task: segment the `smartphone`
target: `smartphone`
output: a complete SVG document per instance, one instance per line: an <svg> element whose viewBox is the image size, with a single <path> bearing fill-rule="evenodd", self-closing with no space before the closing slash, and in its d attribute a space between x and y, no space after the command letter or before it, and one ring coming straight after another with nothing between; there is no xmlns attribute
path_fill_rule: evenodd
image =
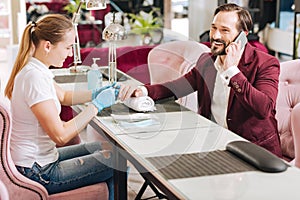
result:
<svg viewBox="0 0 300 200"><path fill-rule="evenodd" d="M243 49L248 41L247 37L244 31L241 31L234 41L234 42L238 42L240 39L241 43L241 49Z"/></svg>

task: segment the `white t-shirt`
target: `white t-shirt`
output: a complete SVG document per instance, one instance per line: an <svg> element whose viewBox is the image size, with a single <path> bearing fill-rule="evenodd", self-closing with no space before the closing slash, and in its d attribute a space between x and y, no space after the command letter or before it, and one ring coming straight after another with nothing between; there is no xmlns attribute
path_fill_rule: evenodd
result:
<svg viewBox="0 0 300 200"><path fill-rule="evenodd" d="M56 105L58 111L60 114L61 106L57 97L54 85L52 72L42 62L32 57L29 62L18 74L15 79L11 102L12 120L11 151L12 158L16 166L31 167L35 161L41 166L54 162L58 159L58 153L55 144L43 129L31 109L31 107L35 104L46 100L53 99Z"/></svg>

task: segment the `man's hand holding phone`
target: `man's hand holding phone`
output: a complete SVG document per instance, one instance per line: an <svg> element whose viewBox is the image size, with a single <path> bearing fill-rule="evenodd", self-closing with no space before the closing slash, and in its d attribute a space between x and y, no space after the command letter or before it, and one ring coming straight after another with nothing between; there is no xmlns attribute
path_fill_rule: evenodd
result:
<svg viewBox="0 0 300 200"><path fill-rule="evenodd" d="M233 42L230 43L226 48L226 57L224 61L224 64L223 69L226 70L230 67L233 66L237 66L239 62L243 52L244 48L248 41L246 35L244 31L241 31L240 33Z"/></svg>
<svg viewBox="0 0 300 200"><path fill-rule="evenodd" d="M244 31L241 31L234 41L234 42L239 43L237 42L241 41L241 49L245 49L244 48L248 41L247 37Z"/></svg>

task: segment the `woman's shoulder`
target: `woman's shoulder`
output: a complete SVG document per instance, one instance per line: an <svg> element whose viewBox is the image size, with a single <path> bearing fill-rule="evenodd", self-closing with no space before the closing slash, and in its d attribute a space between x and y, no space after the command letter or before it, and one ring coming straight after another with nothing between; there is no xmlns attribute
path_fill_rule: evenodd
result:
<svg viewBox="0 0 300 200"><path fill-rule="evenodd" d="M21 74L24 78L35 79L44 78L44 73L31 63L27 63L29 64L26 64L20 72L20 76Z"/></svg>

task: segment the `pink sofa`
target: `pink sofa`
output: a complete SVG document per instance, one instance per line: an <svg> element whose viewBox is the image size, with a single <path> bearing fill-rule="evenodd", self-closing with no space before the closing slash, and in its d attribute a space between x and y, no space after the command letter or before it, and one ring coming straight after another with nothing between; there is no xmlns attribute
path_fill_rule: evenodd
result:
<svg viewBox="0 0 300 200"><path fill-rule="evenodd" d="M164 43L157 46L150 51L148 57L148 63L150 79L151 84L160 83L164 82L168 80L173 80L181 76L191 70L195 66L198 59L202 53L211 51L206 45L205 45L195 41L171 41L173 42ZM178 99L177 102L195 112L197 112L198 108L197 91L184 97Z"/></svg>
<svg viewBox="0 0 300 200"><path fill-rule="evenodd" d="M148 66L147 62L148 54L153 47L153 45L149 46L145 45L146 46L129 46L121 47L117 48L117 67L118 69L135 78L143 83L150 83L149 75ZM100 66L108 66L108 47L100 48L94 47L96 48L82 48L81 53L82 65L90 66L93 62L93 58L100 58L100 60L96 62ZM68 57L65 61L63 65L64 68L69 68L73 63L73 57Z"/></svg>

